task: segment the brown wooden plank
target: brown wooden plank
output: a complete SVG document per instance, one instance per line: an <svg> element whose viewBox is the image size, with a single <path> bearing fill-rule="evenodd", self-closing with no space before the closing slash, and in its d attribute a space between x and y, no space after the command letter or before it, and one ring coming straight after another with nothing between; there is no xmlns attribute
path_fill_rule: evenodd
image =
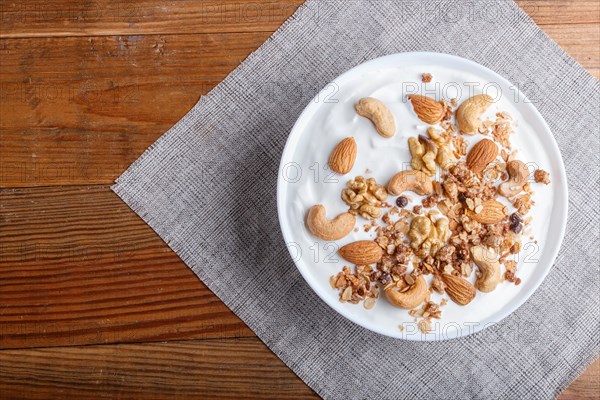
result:
<svg viewBox="0 0 600 400"><path fill-rule="evenodd" d="M98 36L119 34L123 35L242 32L273 31L294 12L303 1L299 0L230 0L212 1L180 0L176 2L165 2L158 0L114 1L106 0L98 0L82 2L75 0L57 0L50 2L42 0L30 0L26 2L0 2L0 37ZM600 22L600 6L597 0L518 0L517 3L540 25L594 23ZM315 9L313 18L319 18L318 9ZM494 12L488 8L486 12Z"/></svg>
<svg viewBox="0 0 600 400"><path fill-rule="evenodd" d="M268 32L239 34L115 37L86 38L8 39L0 41L0 142L0 187L110 183L152 143L186 113L200 97L218 83L248 55L268 38Z"/></svg>
<svg viewBox="0 0 600 400"><path fill-rule="evenodd" d="M253 335L250 331L217 300L150 230L105 187L66 188L8 189L0 191L0 333L0 347L62 346L89 343L106 343L191 338L203 338ZM157 370L161 381L170 382L172 371L180 371L186 389L176 393L182 396L204 393L220 396L205 370L216 370L227 375L218 387L229 393L248 389L232 379L237 378L261 390L251 395L260 397L265 393L277 393L277 397L302 394L308 389L296 383L277 384L294 376L281 364L276 375L271 372L260 376L278 377L272 381L255 379L256 369L271 365L263 359L276 360L259 342L248 354L243 348L240 357L250 354L259 367L250 364L244 359L230 359L230 353L240 353L239 341L211 341L192 344L202 350L183 349L176 344L162 345L90 347L6 351L0 352L0 392L8 398L20 393L20 398L48 398L60 392L70 396L96 396L101 392L125 396L166 396L181 385L172 385L148 386L146 373L138 375L136 371L144 371L155 380ZM561 399L595 399L598 392L598 367L597 363L564 393ZM177 360L185 353L197 369L151 358L158 352L168 360ZM199 363L196 356L210 363Z"/></svg>
<svg viewBox="0 0 600 400"><path fill-rule="evenodd" d="M23 187L57 185L109 184L153 142L189 110L201 94L205 93L237 66L239 62L267 38L267 33L247 34L114 37L88 38L15 39L3 40L0 52L2 63L0 74L1 95L0 120L0 160L0 187ZM600 77L600 57L597 52L589 51L600 44L600 33L596 25L573 25L565 27L545 26L548 33L595 75Z"/></svg>
<svg viewBox="0 0 600 400"><path fill-rule="evenodd" d="M543 30L548 36L554 40L571 56L576 60L593 75L600 80L600 22L595 24L569 25L554 25L542 26Z"/></svg>
<svg viewBox="0 0 600 400"><path fill-rule="evenodd" d="M216 296L212 294L158 236L107 187L72 187L68 188L0 189L0 348L31 347L178 339L213 338L247 336L254 335Z"/></svg>
<svg viewBox="0 0 600 400"><path fill-rule="evenodd" d="M543 30L545 25L554 25L587 24L596 24L600 23L600 2L595 0L516 0L516 2L538 25L542 25Z"/></svg>
<svg viewBox="0 0 600 400"><path fill-rule="evenodd" d="M120 35L168 34L211 33L274 31L293 13L304 0L278 0L274 1L250 0L180 0L173 2L154 0L115 1L109 0L95 0L82 2L78 0L55 0L50 2L43 0L29 0L25 2L0 2L0 37L8 38L23 37L46 37Z"/></svg>
<svg viewBox="0 0 600 400"><path fill-rule="evenodd" d="M558 400L596 400L600 399L600 360L596 360L587 370L564 391L558 398Z"/></svg>
<svg viewBox="0 0 600 400"><path fill-rule="evenodd" d="M75 398L79 399L118 398L170 399L177 398L311 398L319 398L256 338L157 343L8 350L0 351L0 399L13 399ZM558 400L597 400L600 389L599 379L600 361L596 361L587 371L559 396Z"/></svg>
<svg viewBox="0 0 600 400"><path fill-rule="evenodd" d="M255 24L257 29L275 29L279 23L274 23L272 28L267 28L268 22L262 16L250 22L241 12L242 8L237 11L233 9L213 10L205 17L186 7L195 7L197 2L164 3L157 1L152 2L119 4L110 9L99 7L102 2L88 2L80 12L75 8L67 8L75 2L54 2L28 1L26 7L30 7L28 12L22 6L20 15L7 16L11 11L5 6L14 7L14 3L0 3L0 36L7 34L17 36L91 35L138 34L196 32L188 29L195 29L199 32L231 32L246 31L246 27ZM597 25L599 18L598 8L600 4L596 1L571 0L558 2L550 0L539 1L520 0L519 3L547 33L588 68L596 77L600 77L597 58L598 50L598 32ZM35 168L30 168L29 165L38 155L32 151L26 163L8 164L2 163L0 173L0 186L2 182L3 171L14 170L22 176L22 180L37 181L39 185L48 182L76 182L85 183L85 180L76 181L78 174L77 170L97 169L91 172L84 172L90 176L102 174L101 169L110 169L112 165L103 165L99 167L93 163L89 164L86 159L81 165L70 161L62 164L54 162L35 164ZM124 86L99 86L89 75L87 85L77 86L78 91L67 85L66 97L78 95L88 102L88 107L104 103L109 105L127 102L130 104L135 103L136 93L149 94L132 88L136 84L125 81ZM33 241L34 245L22 246L17 252L7 247L8 253L0 252L0 261L9 260L18 262L44 261L44 266L50 261L64 259L65 243L50 246L43 242ZM59 85L53 86L51 80L41 80L42 83L50 81L50 85L31 85L32 81L23 81L25 90L5 84L4 77L5 72L4 63L5 57L0 57L0 86L1 100L4 108L5 98L24 92L23 98L29 95L29 100L53 100ZM593 398L598 399L598 362L570 387L561 398ZM65 258L81 257L86 262L89 254L98 258L99 262L111 262L111 258L121 258L108 255L108 261L102 261L102 257L115 251L119 244L104 242L104 250L96 248L93 241L88 243L79 242ZM70 143L73 139L77 140L82 132L87 135L89 143L96 143L97 138L105 131L101 128L96 130L78 131L78 126L70 132L65 129L55 127L49 132L55 136L66 135L56 140L62 143ZM127 337L122 330L112 335L101 329L98 336L100 342L120 341ZM195 101L199 93L203 93L215 84L220 78L207 84L206 89L189 94L189 106L182 106L181 116ZM31 56L22 62L22 67L35 66L37 60ZM136 122L136 126L147 122L150 127L157 125L151 114L147 120ZM251 1L239 0L227 4L238 3L250 11ZM137 262L154 261L157 257L144 259L136 251ZM579 27L565 27L566 24L592 24L583 28L583 34ZM164 43L154 43L156 52L164 52ZM7 49L6 41L1 41L0 46L0 56L7 55L1 52ZM83 116L89 111L83 106L81 109L67 109L73 112L82 112ZM72 343L87 343L79 334ZM123 253L130 253L130 246L122 243ZM129 135L121 133L122 141L133 140ZM74 153L86 151L85 147L75 146ZM117 144L115 148L125 152L135 146L130 146L125 149ZM141 4L152 12L143 14L146 10L135 8ZM8 22L13 24L11 32L4 31ZM129 113L119 115L121 119L132 118ZM62 116L63 110L57 106L54 112ZM5 255L12 252L14 256L18 255L18 261ZM44 338L38 343L61 343L61 341L49 342ZM4 219L0 219L0 235L4 226ZM108 110L109 118L113 120L118 118ZM104 7L111 7L113 3L104 1ZM52 374L52 367L48 367L46 374ZM47 327L41 323L38 332ZM47 52L42 52L41 58L47 57ZM37 77L43 76L43 72L37 71ZM140 134L145 137L148 127ZM217 2L203 1L204 5ZM100 60L105 64L109 57ZM179 9L186 9L184 13L179 13ZM127 56L126 51L118 57ZM186 20L191 14L196 17ZM21 132L32 132L28 128ZM2 268L0 270L4 272L4 264L0 264ZM78 58L74 57L75 62L81 62ZM69 249L73 248L72 244L67 244ZM23 144L31 146L31 141ZM138 9L143 13L135 14ZM106 55L112 55L110 49ZM48 76L56 72L51 70ZM173 82L167 86L173 88ZM156 107L159 111L165 107ZM166 103L167 108L173 103ZM152 15L159 17L153 20ZM6 144L2 136L2 144ZM178 94L182 91L173 90ZM108 60L109 67L113 65ZM58 69L58 74L64 72ZM72 263L67 263L71 269ZM135 332L132 338L139 334ZM33 335L33 340L39 340ZM212 22L205 22L213 18ZM107 270L110 274L114 270ZM39 145L38 150L44 147ZM82 123L87 122L82 118ZM24 396L19 394L19 399ZM58 14L55 10L61 10ZM248 28L248 31L256 30ZM1 323L0 329L4 329ZM93 43L95 38L91 38ZM33 290L37 289L34 285Z"/></svg>
<svg viewBox="0 0 600 400"><path fill-rule="evenodd" d="M160 343L32 349L26 350L6 350L0 352L0 399L46 399L50 398L75 399L125 398L130 399L180 399L195 398L218 399L319 399L317 395L296 376L256 338Z"/></svg>

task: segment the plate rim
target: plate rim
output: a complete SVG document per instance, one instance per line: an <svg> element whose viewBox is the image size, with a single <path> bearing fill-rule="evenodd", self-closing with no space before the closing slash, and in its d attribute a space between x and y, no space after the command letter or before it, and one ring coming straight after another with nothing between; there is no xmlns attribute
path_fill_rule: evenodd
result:
<svg viewBox="0 0 600 400"><path fill-rule="evenodd" d="M294 264L307 284L316 295L336 313L356 324L370 331L388 337L403 340L421 342L428 342L452 340L473 335L499 323L519 309L540 287L553 267L559 252L562 247L567 226L569 203L568 184L566 171L561 151L550 127L543 116L531 101L527 102L528 98L521 90L507 79L496 72L472 60L451 54L434 52L399 52L372 59L357 65L344 72L328 83L310 100L296 120L289 134L282 152L278 169L277 190L276 196L278 217L281 232L285 243L289 243L291 239L288 235L288 227L284 226L284 217L285 209L282 201L284 181L282 171L287 157L291 150L291 144L300 125L312 109L316 99L326 94L325 92L331 84L343 80L360 69L381 63L394 58L406 57L443 58L468 64L493 76L509 87L515 87L519 96L529 106L551 138L550 145L558 156L558 160L551 159L552 162L558 161L557 168L560 173L560 181L564 182L564 189L558 193L563 205L558 212L560 235L556 246L550 250L550 264L544 271L537 284L531 287L512 308L508 307L498 312L498 317L495 321L481 320L477 327L465 333L461 330L459 335L448 337L429 337L423 334L406 336L399 329L397 334L390 334L377 327L371 326L345 311L340 305L344 303L333 301L319 292L311 283L303 269L299 267L290 248L286 246Z"/></svg>

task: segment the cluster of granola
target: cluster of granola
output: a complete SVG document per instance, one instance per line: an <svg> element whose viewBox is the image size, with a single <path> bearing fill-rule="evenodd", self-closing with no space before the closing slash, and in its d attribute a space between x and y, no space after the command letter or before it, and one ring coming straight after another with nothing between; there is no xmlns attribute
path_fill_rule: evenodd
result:
<svg viewBox="0 0 600 400"><path fill-rule="evenodd" d="M446 298L442 300L439 304L432 301L428 301L422 305L421 309L414 309L409 311L409 315L413 316L421 332L425 333L431 331L432 319L441 319L442 315L441 307L447 304Z"/></svg>
<svg viewBox="0 0 600 400"><path fill-rule="evenodd" d="M406 237L410 224L410 219L413 215L410 211L394 207L384 215L382 220L387 226L375 228L377 236L375 241L383 250L383 256L376 266L376 270L373 274L373 278L379 280L384 286L392 283L397 284L402 281L414 254Z"/></svg>
<svg viewBox="0 0 600 400"><path fill-rule="evenodd" d="M438 210L450 221L448 225L451 232L450 240L437 252L420 260L417 267L424 275L433 274L432 288L442 294L445 286L440 277L443 273L470 277L473 271L472 262L469 249L473 246L483 245L490 248L499 249L504 261L508 261L507 257L520 251L521 245L519 233L523 230L521 217L517 214L507 215L499 221L492 224L484 224L473 218L483 211L483 205L485 201L496 200L497 193L492 180L477 176L469 170L464 162L459 162L444 175L438 187L441 193L436 194L444 199L437 203ZM511 271L516 272L516 262ZM429 203L429 199L424 199L423 204Z"/></svg>
<svg viewBox="0 0 600 400"><path fill-rule="evenodd" d="M350 267L344 266L341 272L334 276L330 276L330 284L333 289L339 290L339 296L340 302L348 302L357 305L360 301L364 301L363 305L366 309L370 309L375 305L375 301L379 296L379 289L377 283L373 284L371 277L374 269L369 265L361 265L355 267L355 273L352 273Z"/></svg>
<svg viewBox="0 0 600 400"><path fill-rule="evenodd" d="M462 125L459 130L452 119L457 102L453 99L450 103L440 102L439 129L430 126L426 135L410 138L408 142L411 155L412 177L419 173L431 182L427 192L421 184L419 191L427 193L420 203L408 208L412 200L403 194L397 198L395 207L386 203L388 192L372 178L359 177L350 181L342 193L342 198L350 207L349 213L361 216L371 222L365 226L365 232L375 228L376 234L374 241L381 249L381 258L373 265L357 265L354 274L346 265L339 274L330 278L332 288L339 290L340 301L354 303L364 301L365 308L371 309L379 295L379 283L390 300L388 291L392 290L399 307L412 308L409 314L414 317L423 333L431 330L431 320L441 318L441 308L448 302L444 298L439 304L430 300L430 293L446 294L455 302L464 306L475 297L476 288L483 292L492 291L502 279L518 286L522 281L517 276L517 263L513 257L521 251L523 234L532 220L527 215L535 203L527 168L511 147L510 138L513 133L512 118L506 113L497 113L495 121L481 121L472 134L478 133L489 138L481 141L468 153ZM432 277L429 285L416 303L406 306L397 300L399 295L408 294L428 275ZM532 174L536 183L550 184L549 173L539 169ZM474 249L489 251L495 255L496 260L478 260ZM494 268L499 278L501 265L505 271L495 283L490 281L486 268ZM475 286L470 279L474 271L474 262L477 269ZM423 81L431 81L430 74L424 74ZM441 171L438 180L428 178ZM511 213L504 203L509 203L515 210ZM393 188L390 183L390 193L401 193ZM432 116L423 112L424 119ZM376 223L381 216L382 226ZM456 113L458 123L460 109Z"/></svg>

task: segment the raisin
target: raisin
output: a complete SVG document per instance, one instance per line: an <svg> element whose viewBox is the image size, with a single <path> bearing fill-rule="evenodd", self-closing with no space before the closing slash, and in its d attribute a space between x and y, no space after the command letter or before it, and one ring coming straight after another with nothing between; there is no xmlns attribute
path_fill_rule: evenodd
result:
<svg viewBox="0 0 600 400"><path fill-rule="evenodd" d="M384 286L390 284L392 281L392 279L390 275L389 274L385 274L380 277L380 281Z"/></svg>
<svg viewBox="0 0 600 400"><path fill-rule="evenodd" d="M408 199L404 196L400 196L396 201L397 206L401 208L403 208L407 206L408 204Z"/></svg>
<svg viewBox="0 0 600 400"><path fill-rule="evenodd" d="M465 194L462 192L460 192L458 196L458 200L462 202L465 202L467 198Z"/></svg>
<svg viewBox="0 0 600 400"><path fill-rule="evenodd" d="M517 213L512 213L509 219L510 221L510 228L515 234L519 234L523 229L524 226L522 217Z"/></svg>
<svg viewBox="0 0 600 400"><path fill-rule="evenodd" d="M521 223L517 223L519 224L511 224L510 228L515 234L519 234L523 229L524 225Z"/></svg>
<svg viewBox="0 0 600 400"><path fill-rule="evenodd" d="M510 215L510 220L511 224L519 224L523 222L522 218L518 213L514 213Z"/></svg>

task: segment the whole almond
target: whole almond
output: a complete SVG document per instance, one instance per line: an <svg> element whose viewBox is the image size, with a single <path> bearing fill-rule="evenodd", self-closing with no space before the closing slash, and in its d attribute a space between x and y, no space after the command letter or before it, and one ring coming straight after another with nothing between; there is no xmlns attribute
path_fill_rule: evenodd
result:
<svg viewBox="0 0 600 400"><path fill-rule="evenodd" d="M347 174L353 168L357 154L357 146L354 138L350 137L343 140L335 147L329 158L329 166L333 171L342 175Z"/></svg>
<svg viewBox="0 0 600 400"><path fill-rule="evenodd" d="M484 139L474 145L467 157L467 167L472 171L476 173L480 173L482 171L492 162L497 158L499 150L496 144L492 141L488 139Z"/></svg>
<svg viewBox="0 0 600 400"><path fill-rule="evenodd" d="M420 120L428 124L432 125L436 124L441 121L445 114L445 109L443 105L431 98L426 96L418 95L410 95L408 97L412 104L415 112Z"/></svg>
<svg viewBox="0 0 600 400"><path fill-rule="evenodd" d="M366 265L375 263L381 260L383 253L381 247L376 243L372 241L357 241L344 246L339 250L339 254L346 260L357 265Z"/></svg>
<svg viewBox="0 0 600 400"><path fill-rule="evenodd" d="M475 298L476 292L474 285L469 282L461 277L448 274L443 274L442 279L446 286L445 290L449 297L456 303L461 305L465 305L471 302Z"/></svg>
<svg viewBox="0 0 600 400"><path fill-rule="evenodd" d="M501 203L495 200L488 200L481 203L481 211L477 213L470 210L466 211L468 216L472 219L480 223L485 224L493 224L497 223L501 221L507 217L507 207Z"/></svg>

